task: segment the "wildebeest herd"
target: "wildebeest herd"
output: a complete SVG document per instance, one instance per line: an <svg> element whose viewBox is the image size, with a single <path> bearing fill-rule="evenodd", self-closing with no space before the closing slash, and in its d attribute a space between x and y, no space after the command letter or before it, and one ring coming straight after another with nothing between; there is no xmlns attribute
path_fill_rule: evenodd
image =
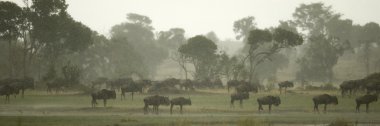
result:
<svg viewBox="0 0 380 126"><path fill-rule="evenodd" d="M118 89L121 93L121 99L125 99L125 93L131 92L133 101L133 93L138 92L143 93L145 89L149 93L159 94L162 91L169 91L174 88L177 87L182 90L194 90L198 88L220 88L223 82L219 79L209 80L211 79L200 80L182 80L173 78L169 78L162 81L141 80L135 81L130 78L123 78L111 80L104 78L98 78L92 82L92 87L103 84L106 84L106 88L91 94L92 99L91 104L93 108L96 107L97 101L95 100L102 100L105 107L107 103L107 99L116 99L116 92ZM359 113L360 106L365 103L366 107L366 112L368 112L369 104L378 100L378 95L380 92L380 73L374 73L362 79L343 81L340 87L342 97L347 95L351 96L365 91L365 95L355 98L356 106L355 111ZM227 90L230 91L230 88L234 88L235 92L231 94L230 99L231 107L234 107L234 102L239 100L241 108L244 100L250 99L250 92L256 93L264 87L259 84L241 80L231 80L227 82ZM170 113L173 113L173 106L178 105L180 108L181 115L183 106L192 104L190 98L178 97L170 100L169 97L158 95L153 95L143 99L144 105L143 109L145 114L146 114L150 111L149 106L153 106L152 112L158 114L159 110L158 109L160 105L170 105ZM34 79L27 77L20 79L6 79L0 80L0 95L5 97L7 103L8 103L11 95L17 95L21 92L23 97L25 89L34 89ZM314 111L319 112L318 106L322 104L326 113L328 103L338 105L338 98L339 97L327 94L322 94L311 98L314 105ZM263 105L269 105L269 111L270 113L273 105L278 106L281 104L281 100L279 96L268 95L263 97L257 98L258 108L259 112L263 111ZM286 81L278 83L280 94L282 89L291 88L295 86L292 81ZM48 91L53 89L51 88L60 82L50 82L46 83Z"/></svg>

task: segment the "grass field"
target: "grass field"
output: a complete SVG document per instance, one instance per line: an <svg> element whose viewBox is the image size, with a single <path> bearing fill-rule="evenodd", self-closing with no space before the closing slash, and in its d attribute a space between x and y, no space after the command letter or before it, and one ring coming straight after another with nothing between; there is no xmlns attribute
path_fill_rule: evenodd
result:
<svg viewBox="0 0 380 126"><path fill-rule="evenodd" d="M169 98L181 96L186 97L190 97L192 101L192 106L185 106L183 115L179 115L179 107L175 107L173 115L169 114L169 106L160 106L160 115L153 114L143 115L143 103L142 99L151 94L136 94L133 101L127 93L127 100L120 100L120 97L114 100L109 100L106 108L103 107L102 101L98 101L98 107L93 109L91 106L91 97L86 95L64 94L48 94L42 91L28 91L24 99L11 97L11 102L5 105L3 97L0 101L0 126L49 126L53 125L64 126L115 126L138 125L222 125L278 125L282 126L303 125L324 125L337 120L341 120L362 125L380 125L380 102L370 104L370 113L355 113L355 105L354 98L343 98L339 97L339 105L329 105L327 113L314 113L311 98L316 95L324 93L337 94L337 91L326 92L316 91L294 91L285 95L280 95L282 104L277 107L273 107L272 113L264 112L260 113L257 111L258 105L256 101L258 97L270 94L279 95L277 91L254 94L250 94L250 99L244 102L243 108L239 108L238 102L235 103L235 108L231 108L229 102L229 94L224 90L214 90L210 91L203 91L196 93L195 92L180 94L168 94ZM264 110L269 109L265 105ZM321 111L324 106L320 106ZM365 110L364 105L361 110Z"/></svg>

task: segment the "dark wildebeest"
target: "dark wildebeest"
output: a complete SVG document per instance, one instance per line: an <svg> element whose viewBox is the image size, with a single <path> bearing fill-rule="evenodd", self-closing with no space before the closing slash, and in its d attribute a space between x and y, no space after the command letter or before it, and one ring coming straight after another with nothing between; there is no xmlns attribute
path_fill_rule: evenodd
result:
<svg viewBox="0 0 380 126"><path fill-rule="evenodd" d="M61 78L57 78L55 79L50 81L46 83L47 87L47 92L50 93L53 91L51 90L55 90L56 93L60 92L58 91L63 91L65 87L69 86L67 85L67 81L65 79Z"/></svg>
<svg viewBox="0 0 380 126"><path fill-rule="evenodd" d="M132 99L133 101L133 98L134 92L138 92L142 93L143 91L143 86L135 83L130 83L121 88L121 99L122 99L124 98L125 100L125 93L130 92L131 92Z"/></svg>
<svg viewBox="0 0 380 126"><path fill-rule="evenodd" d="M341 94L343 98L348 92L349 94L350 97L353 93L355 94L357 90L359 90L362 84L363 86L365 83L366 82L362 79L358 79L360 80L350 80L342 82L341 86L340 84Z"/></svg>
<svg viewBox="0 0 380 126"><path fill-rule="evenodd" d="M10 102L10 95L14 94L16 90L12 87L8 85L3 85L5 86L1 86L0 89L0 96L5 95L5 102L8 103Z"/></svg>
<svg viewBox="0 0 380 126"><path fill-rule="evenodd" d="M243 100L249 99L249 93L247 92L240 92L232 94L231 95L231 102L230 100L231 107L234 107L234 102L235 100L239 100L240 102L240 106L242 109Z"/></svg>
<svg viewBox="0 0 380 126"><path fill-rule="evenodd" d="M366 87L367 93L367 94L371 94L374 93L378 95L380 92L380 82L370 82L364 87Z"/></svg>
<svg viewBox="0 0 380 126"><path fill-rule="evenodd" d="M281 103L280 97L278 96L274 96L268 95L270 96L265 96L257 99L257 101L259 105L258 109L260 113L263 109L262 105L269 105L269 112L270 114L272 105L279 106Z"/></svg>
<svg viewBox="0 0 380 126"><path fill-rule="evenodd" d="M373 102L376 102L378 100L378 96L376 95L367 95L369 94L356 98L356 112L359 112L360 106L362 104L366 104L366 112L368 113L369 104Z"/></svg>
<svg viewBox="0 0 380 126"><path fill-rule="evenodd" d="M183 97L177 97L179 98L175 98L170 101L170 114L172 114L172 110L174 105L179 105L180 107L180 111L181 115L183 113L182 110L183 105L191 105L191 99L189 98L187 99Z"/></svg>
<svg viewBox="0 0 380 126"><path fill-rule="evenodd" d="M113 90L102 89L101 91L94 93L91 94L92 98L92 106L93 108L96 107L97 102L95 101L98 99L102 99L104 104L104 107L106 107L107 101L107 99L116 99L116 92Z"/></svg>
<svg viewBox="0 0 380 126"><path fill-rule="evenodd" d="M159 105L169 105L170 103L170 101L168 97L167 97L156 95L152 96L150 96L143 99L144 103L144 114L147 114L148 113L149 105L152 105L153 107L153 112L157 112L155 113L158 114L158 111Z"/></svg>
<svg viewBox="0 0 380 126"><path fill-rule="evenodd" d="M291 88L295 86L294 85L293 82L289 81L282 81L284 82L280 82L278 85L279 87L280 95L282 92L283 87L286 95L286 90L287 88Z"/></svg>
<svg viewBox="0 0 380 126"><path fill-rule="evenodd" d="M312 98L314 99L312 99L314 104L314 113L317 110L319 113L318 105L320 104L324 104L324 112L326 112L327 104L333 104L337 105L338 104L338 100L336 96L332 96L327 94L321 94L323 95L319 95Z"/></svg>
<svg viewBox="0 0 380 126"><path fill-rule="evenodd" d="M258 91L258 84L252 84L247 82L243 82L235 88L237 92L241 93L244 92L252 92L257 93Z"/></svg>

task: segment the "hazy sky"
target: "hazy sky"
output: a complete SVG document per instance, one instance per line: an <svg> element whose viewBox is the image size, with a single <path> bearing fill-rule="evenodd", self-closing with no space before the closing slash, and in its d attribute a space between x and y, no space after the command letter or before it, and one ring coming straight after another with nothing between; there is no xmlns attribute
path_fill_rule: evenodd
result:
<svg viewBox="0 0 380 126"><path fill-rule="evenodd" d="M69 4L68 11L74 19L81 22L102 34L108 35L111 27L126 20L126 13L136 13L148 16L153 20L152 24L156 31L167 30L174 27L184 28L186 31L186 36L193 36L199 34L204 34L210 31L214 31L221 39L236 37L233 31L233 22L241 18L248 16L255 16L259 28L264 28L278 25L279 20L288 20L292 18L292 14L301 3L318 2L322 0L234 0L65 0ZM364 24L371 21L380 23L380 17L378 13L380 10L380 0L327 0L323 2L327 5L332 5L334 11L344 14L343 18L349 18L353 20L355 24ZM21 0L10 0L19 3Z"/></svg>

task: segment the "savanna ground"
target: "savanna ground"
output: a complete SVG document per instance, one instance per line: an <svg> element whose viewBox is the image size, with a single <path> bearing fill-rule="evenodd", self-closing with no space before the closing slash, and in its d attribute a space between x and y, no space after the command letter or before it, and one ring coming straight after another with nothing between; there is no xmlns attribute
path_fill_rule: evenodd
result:
<svg viewBox="0 0 380 126"><path fill-rule="evenodd" d="M281 95L281 105L277 107L273 107L272 113L267 113L268 107L264 106L265 111L260 113L257 111L258 107L256 100L258 97L270 94L280 95L278 91L266 92L261 92L257 94L250 94L250 99L244 102L243 108L240 108L238 102L235 102L235 108L230 108L230 97L225 89L218 90L210 90L198 92L189 92L181 94L166 94L171 98L181 96L186 97L190 97L193 105L184 107L184 114L179 114L179 107L175 107L173 115L170 115L169 106L160 106L160 115L150 114L144 115L142 110L143 106L143 98L152 94L136 94L133 101L128 93L125 100L121 100L119 91L116 100L109 100L105 109L101 100L98 100L98 104L97 108L91 108L91 97L88 95L78 95L73 93L57 94L48 94L44 91L27 91L26 95L24 99L11 97L11 101L8 105L4 103L4 97L2 97L0 105L0 126L49 126L53 125L66 126L115 126L138 125L216 125L278 125L282 126L301 125L325 125L338 120L361 125L380 125L380 102L370 104L370 113L355 113L355 106L354 97L350 98L343 98L339 97L339 104L335 106L329 104L327 113L313 113L312 97L318 94L326 93L333 94L338 94L338 91L323 92L321 91L294 91L285 95ZM324 106L320 106L321 111ZM364 105L361 110L365 110Z"/></svg>

